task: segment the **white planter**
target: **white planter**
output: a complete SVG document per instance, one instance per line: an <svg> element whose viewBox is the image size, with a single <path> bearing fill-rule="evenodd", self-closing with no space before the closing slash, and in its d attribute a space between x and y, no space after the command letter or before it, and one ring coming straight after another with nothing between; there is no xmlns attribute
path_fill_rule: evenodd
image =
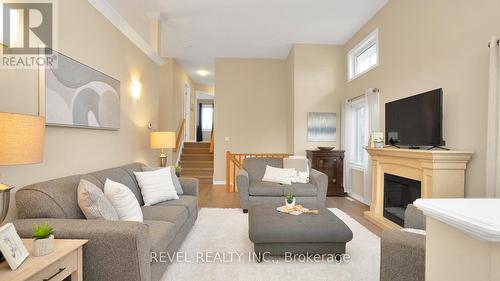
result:
<svg viewBox="0 0 500 281"><path fill-rule="evenodd" d="M296 198L294 196L293 201L292 203L288 203L287 199L285 198L286 207L289 208L293 208L295 206L296 202Z"/></svg>
<svg viewBox="0 0 500 281"><path fill-rule="evenodd" d="M375 149L376 148L383 148L384 144L384 142L374 142Z"/></svg>
<svg viewBox="0 0 500 281"><path fill-rule="evenodd" d="M33 242L33 256L43 256L52 253L54 250L54 236L50 234L50 237L45 239L35 239Z"/></svg>

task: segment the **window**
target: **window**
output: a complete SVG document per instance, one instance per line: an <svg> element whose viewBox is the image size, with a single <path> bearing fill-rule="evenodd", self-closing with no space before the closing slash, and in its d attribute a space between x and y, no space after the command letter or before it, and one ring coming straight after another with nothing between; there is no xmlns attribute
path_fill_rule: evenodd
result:
<svg viewBox="0 0 500 281"><path fill-rule="evenodd" d="M354 136L354 145L352 153L351 161L353 165L361 167L364 166L365 154L364 148L367 143L367 139L365 133L365 99L359 99L361 100L354 101L352 105L353 111Z"/></svg>
<svg viewBox="0 0 500 281"><path fill-rule="evenodd" d="M213 105L211 104L203 104L202 107L201 112L202 126L202 130L205 131L211 131L213 126Z"/></svg>
<svg viewBox="0 0 500 281"><path fill-rule="evenodd" d="M349 78L349 82L374 68L378 65L378 29L369 35L361 42L349 52L348 56Z"/></svg>

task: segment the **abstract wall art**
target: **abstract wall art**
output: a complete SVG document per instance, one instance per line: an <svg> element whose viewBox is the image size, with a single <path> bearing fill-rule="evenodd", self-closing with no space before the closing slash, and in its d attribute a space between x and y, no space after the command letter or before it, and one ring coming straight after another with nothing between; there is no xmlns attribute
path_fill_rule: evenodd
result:
<svg viewBox="0 0 500 281"><path fill-rule="evenodd" d="M56 63L52 66L40 69L40 114L46 116L46 125L88 128L116 130L120 129L120 81L62 54L56 52Z"/></svg>
<svg viewBox="0 0 500 281"><path fill-rule="evenodd" d="M311 112L308 112L308 141L317 142L325 142L336 141L336 113Z"/></svg>

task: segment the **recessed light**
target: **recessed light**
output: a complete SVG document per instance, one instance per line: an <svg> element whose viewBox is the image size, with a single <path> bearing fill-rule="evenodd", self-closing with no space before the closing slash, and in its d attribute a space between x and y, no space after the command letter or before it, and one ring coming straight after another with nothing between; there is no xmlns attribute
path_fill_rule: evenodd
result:
<svg viewBox="0 0 500 281"><path fill-rule="evenodd" d="M187 48L185 49L190 48L193 46L189 44L187 44L182 46L184 47L182 48Z"/></svg>
<svg viewBox="0 0 500 281"><path fill-rule="evenodd" d="M210 74L210 72L206 70L198 70L196 73L199 75L204 77Z"/></svg>

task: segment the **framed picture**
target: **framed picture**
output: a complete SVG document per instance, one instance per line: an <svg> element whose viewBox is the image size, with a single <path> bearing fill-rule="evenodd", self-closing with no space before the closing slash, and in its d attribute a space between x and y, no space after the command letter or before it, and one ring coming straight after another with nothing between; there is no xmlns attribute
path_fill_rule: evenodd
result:
<svg viewBox="0 0 500 281"><path fill-rule="evenodd" d="M8 223L0 228L0 250L12 270L17 269L24 261L29 255L29 254L21 239L17 233L12 223Z"/></svg>
<svg viewBox="0 0 500 281"><path fill-rule="evenodd" d="M315 142L329 142L336 141L336 113L312 112L308 112L308 141Z"/></svg>
<svg viewBox="0 0 500 281"><path fill-rule="evenodd" d="M49 65L39 68L39 84L40 116L46 116L46 125L100 129L117 130L120 128L120 81L60 53L53 51L52 57L54 61L52 66Z"/></svg>

